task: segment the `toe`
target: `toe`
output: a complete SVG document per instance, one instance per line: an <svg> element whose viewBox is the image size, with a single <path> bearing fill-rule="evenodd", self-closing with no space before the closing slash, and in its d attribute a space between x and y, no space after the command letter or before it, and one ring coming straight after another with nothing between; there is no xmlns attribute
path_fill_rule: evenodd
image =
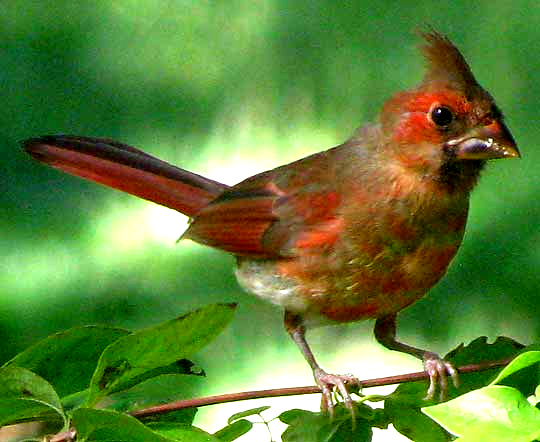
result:
<svg viewBox="0 0 540 442"><path fill-rule="evenodd" d="M359 380L355 377L351 375L338 375L326 373L321 368L314 373L315 379L322 392L321 409L333 416L334 406L335 406L332 393L336 390L342 396L344 404L351 412L354 417L354 406L353 401L347 389L347 385L360 385Z"/></svg>
<svg viewBox="0 0 540 442"><path fill-rule="evenodd" d="M429 375L430 383L427 393L426 399L433 399L438 388L441 401L445 400L448 394L448 376L451 377L453 385L457 387L458 385L458 373L451 363L444 360L438 355L434 353L427 352L424 356L424 368L428 375Z"/></svg>

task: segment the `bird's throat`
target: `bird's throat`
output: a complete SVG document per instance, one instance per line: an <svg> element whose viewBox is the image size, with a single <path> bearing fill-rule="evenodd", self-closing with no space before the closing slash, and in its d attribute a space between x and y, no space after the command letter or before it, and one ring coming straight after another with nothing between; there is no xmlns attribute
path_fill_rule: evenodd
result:
<svg viewBox="0 0 540 442"><path fill-rule="evenodd" d="M449 161L444 161L440 169L437 180L449 193L467 193L471 191L478 181L481 172L486 162L482 160L464 160L460 161L454 160L447 160Z"/></svg>

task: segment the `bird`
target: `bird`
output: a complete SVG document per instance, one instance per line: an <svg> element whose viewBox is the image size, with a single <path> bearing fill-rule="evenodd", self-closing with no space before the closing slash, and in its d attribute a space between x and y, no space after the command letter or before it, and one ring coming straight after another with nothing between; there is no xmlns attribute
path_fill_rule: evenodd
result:
<svg viewBox="0 0 540 442"><path fill-rule="evenodd" d="M231 253L236 257L236 279L245 290L280 306L284 312L284 327L310 366L315 381L322 393L321 409L331 412L335 408L334 391L342 396L345 406L353 408L349 388L359 382L354 375L329 373L319 365L306 339L306 331L312 327L373 319L375 339L386 348L411 355L421 360L430 380L426 398L433 398L437 390L446 391L449 377L457 385L458 373L454 366L435 353L406 344L397 339L397 314L422 297L444 276L463 239L469 207L469 196L488 160L520 157L520 152L493 97L478 83L464 57L448 37L431 28L422 32L420 49L425 61L425 74L417 86L395 94L386 101L374 122L360 128L342 144L256 175L230 186L174 166L131 146L111 139L71 135L46 135L23 140L23 147L32 157L57 169L134 195L181 212L191 219L183 238Z"/></svg>

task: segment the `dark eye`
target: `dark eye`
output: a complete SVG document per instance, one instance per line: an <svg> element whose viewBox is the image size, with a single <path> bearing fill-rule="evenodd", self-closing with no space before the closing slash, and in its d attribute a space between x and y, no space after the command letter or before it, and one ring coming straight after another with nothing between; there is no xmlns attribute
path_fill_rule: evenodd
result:
<svg viewBox="0 0 540 442"><path fill-rule="evenodd" d="M437 126L444 127L449 125L453 121L454 117L452 111L448 107L442 106L435 106L431 111L430 115L432 120Z"/></svg>

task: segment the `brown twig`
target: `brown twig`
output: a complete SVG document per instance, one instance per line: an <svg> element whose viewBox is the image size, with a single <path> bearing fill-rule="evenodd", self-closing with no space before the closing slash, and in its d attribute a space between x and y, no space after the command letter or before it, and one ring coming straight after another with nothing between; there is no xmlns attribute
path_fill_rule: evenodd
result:
<svg viewBox="0 0 540 442"><path fill-rule="evenodd" d="M320 393L319 386L311 386L282 388L242 392L211 396L177 401L161 405L154 406L134 411L130 413L133 416L139 418L176 411L187 408L197 407L260 398L264 398L299 395ZM426 372L415 372L406 374L370 379L361 381L362 388L367 388L412 382L429 379ZM501 360L472 364L459 367L459 373L464 373L477 372L505 366L513 359L511 358ZM58 433L50 439L50 442L69 442L74 440L75 434L72 429L67 432Z"/></svg>
<svg viewBox="0 0 540 442"><path fill-rule="evenodd" d="M166 413L183 409L251 399L277 397L321 393L319 386L310 386L271 389L263 390L249 391L182 400L165 404L150 407L134 411L130 413L132 416L140 418L152 415ZM428 379L427 373L423 371L405 374L365 380L360 381L362 388L366 388L411 382ZM482 371L507 365L513 358L506 359L463 366L458 369L459 373L465 373Z"/></svg>

